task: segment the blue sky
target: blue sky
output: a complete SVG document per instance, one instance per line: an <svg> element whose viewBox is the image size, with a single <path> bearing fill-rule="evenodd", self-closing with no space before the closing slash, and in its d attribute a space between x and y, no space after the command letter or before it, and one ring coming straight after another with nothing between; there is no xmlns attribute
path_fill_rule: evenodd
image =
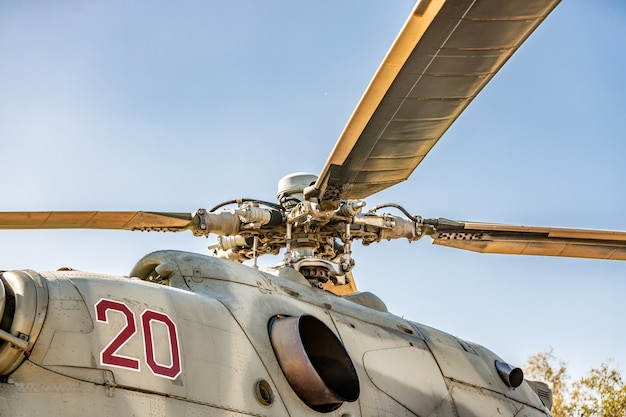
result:
<svg viewBox="0 0 626 417"><path fill-rule="evenodd" d="M240 197L274 200L278 178L295 171L318 172L369 81L414 4L408 0L318 2L82 1L52 1L0 2L0 211L75 210L190 211ZM626 6L620 1L589 2L570 0L562 3L467 109L408 181L369 198L368 207L393 201L422 216L505 223L626 230L625 147ZM626 264L622 262L474 254L432 245L425 239L417 243L385 242L365 248L355 244L356 277L359 288L377 293L394 313L483 344L513 363L522 364L528 356L552 346L577 377L610 356L625 370ZM79 269L125 275L139 258L150 251L166 248L205 252L210 240L195 238L189 233L172 234L74 230L70 231L0 231L0 268L48 270L67 265Z"/></svg>

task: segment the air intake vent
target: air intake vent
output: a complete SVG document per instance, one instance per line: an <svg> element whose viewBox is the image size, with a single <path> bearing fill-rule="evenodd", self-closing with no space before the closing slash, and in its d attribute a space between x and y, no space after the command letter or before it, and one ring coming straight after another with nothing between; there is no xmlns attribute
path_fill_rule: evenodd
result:
<svg viewBox="0 0 626 417"><path fill-rule="evenodd" d="M322 321L312 316L304 315L299 317L276 317L272 319L269 326L271 342L281 368L287 380L300 399L311 408L322 413L329 412L339 408L344 401L353 402L358 399L360 391L359 381L353 364L340 339Z"/></svg>
<svg viewBox="0 0 626 417"><path fill-rule="evenodd" d="M550 388L546 383L539 381L527 381L529 385L538 396L542 403L549 409L551 409L553 402L553 394Z"/></svg>
<svg viewBox="0 0 626 417"><path fill-rule="evenodd" d="M41 328L45 315L48 299L45 282L37 273L30 271L11 271L0 274L0 376L8 375L20 365L24 358L28 357Z"/></svg>

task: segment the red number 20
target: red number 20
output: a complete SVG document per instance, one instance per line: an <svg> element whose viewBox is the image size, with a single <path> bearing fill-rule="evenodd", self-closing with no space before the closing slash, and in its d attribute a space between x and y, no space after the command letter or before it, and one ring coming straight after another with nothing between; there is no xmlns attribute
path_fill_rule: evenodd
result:
<svg viewBox="0 0 626 417"><path fill-rule="evenodd" d="M143 334L143 340L146 363L154 375L171 379L177 378L182 371L180 351L176 325L167 314L147 309L141 315L141 322ZM108 323L108 314L109 310L121 313L125 318L126 324L107 346L100 353L101 364L125 369L140 371L140 363L138 359L121 355L117 353L131 338L137 331L135 314L127 305L121 302L102 298L95 306L96 312L96 318L98 322ZM153 331L154 322L164 325L167 329L170 352L170 364L162 364L157 362L155 355Z"/></svg>

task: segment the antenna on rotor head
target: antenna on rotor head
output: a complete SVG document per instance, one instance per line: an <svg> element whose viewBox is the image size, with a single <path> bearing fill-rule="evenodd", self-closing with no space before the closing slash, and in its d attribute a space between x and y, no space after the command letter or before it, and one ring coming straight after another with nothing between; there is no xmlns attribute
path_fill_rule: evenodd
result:
<svg viewBox="0 0 626 417"><path fill-rule="evenodd" d="M288 209L292 208L299 203L305 200L304 197L304 189L309 186L314 185L318 177L314 174L302 172L298 172L296 173L288 174L279 180L278 185L277 198L279 202L284 208Z"/></svg>

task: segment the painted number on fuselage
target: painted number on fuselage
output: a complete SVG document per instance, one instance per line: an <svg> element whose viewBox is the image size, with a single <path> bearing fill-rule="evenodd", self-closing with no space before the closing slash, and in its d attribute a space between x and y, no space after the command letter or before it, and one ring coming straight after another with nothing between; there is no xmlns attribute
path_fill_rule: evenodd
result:
<svg viewBox="0 0 626 417"><path fill-rule="evenodd" d="M146 308L139 317L143 335L142 339L146 364L154 375L170 379L176 379L182 371L180 349L176 324L167 314L152 310ZM104 349L100 353L100 364L136 371L140 371L140 359L121 355L117 352L124 347L137 332L136 316L133 312L125 303L107 299L101 299L95 304L97 322L109 324L109 311L121 313L125 317L126 324ZM154 326L163 326L167 329L169 352L169 363L158 363L156 356L154 334Z"/></svg>
<svg viewBox="0 0 626 417"><path fill-rule="evenodd" d="M118 350L124 346L137 331L134 314L130 308L123 303L111 300L101 299L96 305L96 317L98 322L108 323L108 310L116 311L122 314L126 320L126 324L107 346L101 351L100 356L101 364L122 368L130 369L140 371L140 360L117 354Z"/></svg>

